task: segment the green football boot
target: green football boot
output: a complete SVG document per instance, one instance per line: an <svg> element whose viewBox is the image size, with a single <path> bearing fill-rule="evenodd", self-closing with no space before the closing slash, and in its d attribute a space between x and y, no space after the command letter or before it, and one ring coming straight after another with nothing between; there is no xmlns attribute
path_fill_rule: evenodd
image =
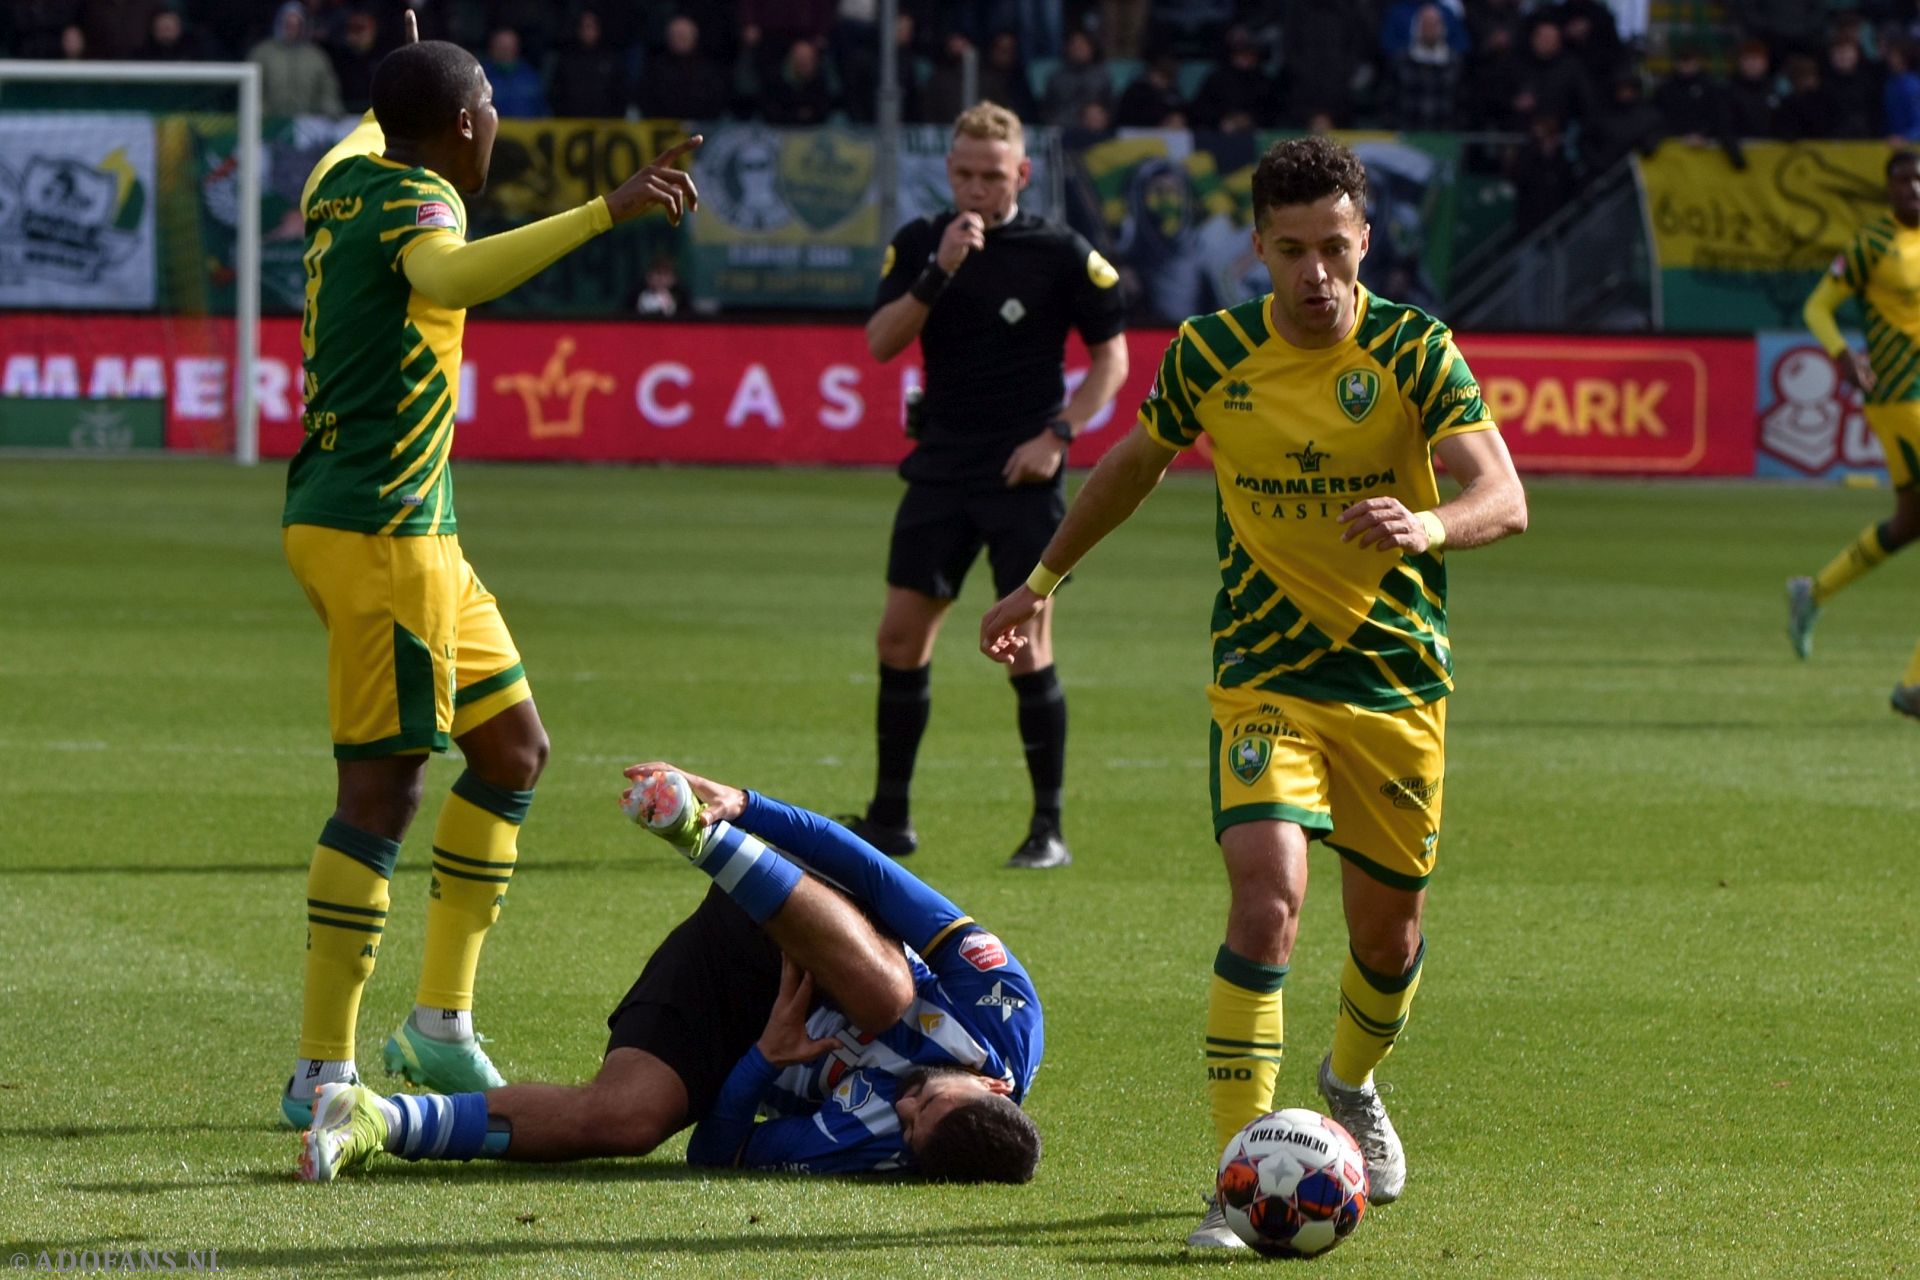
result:
<svg viewBox="0 0 1920 1280"><path fill-rule="evenodd" d="M296 1176L304 1182L331 1182L342 1172L362 1167L372 1155L383 1150L389 1127L372 1091L358 1084L336 1083L322 1086L314 1098L314 1122L301 1136L301 1149Z"/></svg>
<svg viewBox="0 0 1920 1280"><path fill-rule="evenodd" d="M484 1091L504 1086L506 1082L481 1046L483 1036L461 1041L442 1041L420 1032L409 1016L387 1040L383 1049L383 1062L388 1072L400 1075L416 1086L444 1094Z"/></svg>
<svg viewBox="0 0 1920 1280"><path fill-rule="evenodd" d="M1789 614L1787 632L1796 655L1803 660L1809 658L1812 646L1812 632L1821 610L1813 597L1813 579L1806 577L1796 577L1788 580L1787 587Z"/></svg>

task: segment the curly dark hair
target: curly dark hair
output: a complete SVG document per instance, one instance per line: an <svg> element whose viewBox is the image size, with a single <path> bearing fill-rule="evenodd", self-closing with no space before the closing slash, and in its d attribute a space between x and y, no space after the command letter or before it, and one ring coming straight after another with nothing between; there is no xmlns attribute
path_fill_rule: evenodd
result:
<svg viewBox="0 0 1920 1280"><path fill-rule="evenodd" d="M1041 1150L1040 1136L1031 1118L1008 1097L991 1094L950 1111L924 1140L916 1157L922 1175L933 1181L1025 1183L1033 1178Z"/></svg>
<svg viewBox="0 0 1920 1280"><path fill-rule="evenodd" d="M1251 183L1253 209L1256 225L1268 209L1287 205L1312 203L1330 195L1345 193L1364 217L1368 191L1365 167L1353 150L1325 136L1307 136L1275 143L1258 161Z"/></svg>
<svg viewBox="0 0 1920 1280"><path fill-rule="evenodd" d="M446 41L422 41L398 47L376 66L371 89L371 102L375 116L386 138L419 143L431 140L455 124L459 111L467 105L481 71L477 58L460 46Z"/></svg>
<svg viewBox="0 0 1920 1280"><path fill-rule="evenodd" d="M1920 164L1920 151L1905 148L1895 150L1888 158L1885 169L1885 176L1891 178L1896 168L1903 165Z"/></svg>

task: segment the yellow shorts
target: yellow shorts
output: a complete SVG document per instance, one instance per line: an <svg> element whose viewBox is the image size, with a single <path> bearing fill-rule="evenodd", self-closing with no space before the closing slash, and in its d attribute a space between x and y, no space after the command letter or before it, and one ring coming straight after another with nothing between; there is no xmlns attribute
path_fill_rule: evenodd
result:
<svg viewBox="0 0 1920 1280"><path fill-rule="evenodd" d="M496 604L465 561L456 536L380 536L297 523L283 528L283 545L290 568L328 631L328 704L335 758L350 760L447 750L449 742L530 696L521 661Z"/></svg>
<svg viewBox="0 0 1920 1280"><path fill-rule="evenodd" d="M1294 822L1373 878L1392 887L1416 890L1424 887L1434 867L1443 799L1445 701L1385 713L1269 692L1211 687L1211 774L1215 835L1239 823L1270 820Z"/></svg>
<svg viewBox="0 0 1920 1280"><path fill-rule="evenodd" d="M1920 401L1903 401L1894 403L1863 406L1865 418L1881 442L1893 489L1900 490L1914 488L1920 481Z"/></svg>

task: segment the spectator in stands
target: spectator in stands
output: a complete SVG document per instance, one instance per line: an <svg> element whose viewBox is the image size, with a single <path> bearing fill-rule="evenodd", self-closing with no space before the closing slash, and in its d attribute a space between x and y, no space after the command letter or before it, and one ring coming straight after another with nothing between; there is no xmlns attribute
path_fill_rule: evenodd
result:
<svg viewBox="0 0 1920 1280"><path fill-rule="evenodd" d="M1594 100L1594 89L1583 67L1565 51L1562 28L1549 17L1536 22L1529 36L1528 55L1521 61L1520 88L1515 104L1516 113L1526 122L1537 116L1552 117L1557 133L1570 123L1583 122L1590 116Z"/></svg>
<svg viewBox="0 0 1920 1280"><path fill-rule="evenodd" d="M59 37L59 59L76 61L88 58L89 52L85 30L77 24L70 24L61 30Z"/></svg>
<svg viewBox="0 0 1920 1280"><path fill-rule="evenodd" d="M152 15L158 6L155 0L83 0L81 24L86 36L87 57L105 60L127 60L134 57L149 34Z"/></svg>
<svg viewBox="0 0 1920 1280"><path fill-rule="evenodd" d="M1089 101L1083 103L1073 125L1080 129L1093 134L1107 134L1114 128L1112 110L1107 104L1099 101Z"/></svg>
<svg viewBox="0 0 1920 1280"><path fill-rule="evenodd" d="M1777 55L1805 54L1812 58L1820 52L1830 6L1817 0L1730 0L1727 6L1729 13L1749 35L1762 41Z"/></svg>
<svg viewBox="0 0 1920 1280"><path fill-rule="evenodd" d="M1391 68L1416 39L1423 11L1431 4L1431 0L1394 0L1387 7L1381 20L1379 35L1379 47L1384 63ZM1471 39L1465 18L1457 3L1450 7L1431 5L1440 13L1443 26L1443 39L1457 57L1464 59L1471 50Z"/></svg>
<svg viewBox="0 0 1920 1280"><path fill-rule="evenodd" d="M1355 82L1370 69L1376 37L1368 21L1366 6L1347 0L1292 0L1284 14L1282 56L1288 95L1286 118L1293 122L1305 121L1322 112L1341 124L1351 116Z"/></svg>
<svg viewBox="0 0 1920 1280"><path fill-rule="evenodd" d="M1698 46L1684 45L1678 48L1672 74L1655 89L1653 104L1662 117L1666 136L1684 139L1689 145L1700 145L1709 140L1719 140L1729 136L1725 105L1720 88L1707 76L1705 56Z"/></svg>
<svg viewBox="0 0 1920 1280"><path fill-rule="evenodd" d="M1205 78L1195 95L1189 113L1194 129L1238 132L1275 127L1279 120L1280 108L1274 81L1263 65L1264 53L1246 26L1235 23L1225 34L1222 61Z"/></svg>
<svg viewBox="0 0 1920 1280"><path fill-rule="evenodd" d="M1163 53L1155 56L1141 74L1122 92L1114 121L1119 127L1186 128L1188 124L1187 105L1181 95L1178 84L1179 62L1172 54Z"/></svg>
<svg viewBox="0 0 1920 1280"><path fill-rule="evenodd" d="M700 26L687 14L679 14L666 23L664 50L648 61L639 84L638 100L642 115L651 118L679 118L695 120L716 120L726 116L732 95L731 80L726 71L702 52Z"/></svg>
<svg viewBox="0 0 1920 1280"><path fill-rule="evenodd" d="M1525 16L1522 12L1521 0L1479 0L1467 10L1465 17L1468 31L1470 58L1476 58L1486 50L1497 32L1504 32L1508 49L1516 48L1522 43L1526 29Z"/></svg>
<svg viewBox="0 0 1920 1280"><path fill-rule="evenodd" d="M1774 116L1777 103L1776 80L1767 46L1759 40L1749 39L1741 44L1736 54L1734 72L1726 88L1724 96L1728 133L1735 139L1761 139L1773 136Z"/></svg>
<svg viewBox="0 0 1920 1280"><path fill-rule="evenodd" d="M1113 88L1110 72L1093 38L1087 31L1077 28L1068 32L1064 41L1062 61L1049 78L1045 87L1039 117L1047 124L1064 127L1081 124L1085 106L1091 103L1100 104L1111 115Z"/></svg>
<svg viewBox="0 0 1920 1280"><path fill-rule="evenodd" d="M1883 46L1887 75L1883 96L1883 123L1890 145L1898 145L1920 140L1920 70L1916 70L1916 47L1903 37L1887 40Z"/></svg>
<svg viewBox="0 0 1920 1280"><path fill-rule="evenodd" d="M0 13L0 21L10 21L12 25L12 52L17 57L43 59L60 56L63 32L69 25L77 25L80 11L79 0L17 0Z"/></svg>
<svg viewBox="0 0 1920 1280"><path fill-rule="evenodd" d="M338 38L328 44L326 50L339 85L343 110L349 114L361 114L370 108L373 71L384 53L378 47L379 26L373 13L357 8L347 15L341 25Z"/></svg>
<svg viewBox="0 0 1920 1280"><path fill-rule="evenodd" d="M554 115L562 117L593 118L623 118L628 99L622 55L604 44L600 14L593 8L583 8L576 17L573 38L555 56L549 78L548 100Z"/></svg>
<svg viewBox="0 0 1920 1280"><path fill-rule="evenodd" d="M767 82L760 97L762 118L771 124L793 126L814 126L826 123L835 108L835 97L820 56L820 46L810 38L796 38L791 43L778 73Z"/></svg>
<svg viewBox="0 0 1920 1280"><path fill-rule="evenodd" d="M1834 113L1827 136L1838 138L1868 138L1882 135L1881 108L1885 77L1879 66L1864 60L1860 46L1853 38L1842 36L1830 43L1822 79L1833 105Z"/></svg>
<svg viewBox="0 0 1920 1280"><path fill-rule="evenodd" d="M1515 110L1522 91L1523 66L1514 42L1519 26L1495 24L1485 28L1484 37L1469 64L1462 107L1469 128L1503 132L1518 131L1525 123Z"/></svg>
<svg viewBox="0 0 1920 1280"><path fill-rule="evenodd" d="M982 96L1007 107L1023 120L1037 119L1037 104L1032 92L1031 84L1020 36L1010 28L993 34L981 69L983 75L990 70L994 77L996 90L1004 96L983 92Z"/></svg>
<svg viewBox="0 0 1920 1280"><path fill-rule="evenodd" d="M1666 134L1665 118L1646 98L1640 74L1626 70L1615 77L1609 102L1600 108L1581 137L1581 166L1592 175L1604 174L1631 154L1652 155Z"/></svg>
<svg viewBox="0 0 1920 1280"><path fill-rule="evenodd" d="M964 99L964 59L973 46L965 35L956 31L947 36L942 54L921 90L918 106L919 118L927 122L949 124L967 108L982 100L1002 103L1014 93L1014 87L1003 72L983 58L976 63L976 94L972 102Z"/></svg>
<svg viewBox="0 0 1920 1280"><path fill-rule="evenodd" d="M1773 133L1775 137L1785 140L1828 138L1835 110L1831 96L1822 84L1819 64L1811 55L1796 53L1786 59L1784 72L1790 89L1775 108Z"/></svg>
<svg viewBox="0 0 1920 1280"><path fill-rule="evenodd" d="M162 62L215 60L218 55L205 33L187 23L177 0L169 0L154 11L149 22L147 37L134 56L139 60Z"/></svg>
<svg viewBox="0 0 1920 1280"><path fill-rule="evenodd" d="M827 56L840 84L843 109L854 122L871 124L875 118L879 78L880 46L877 18L877 0L840 0L828 37ZM899 66L904 102L910 67L903 61ZM896 15L911 24L911 15L903 11Z"/></svg>
<svg viewBox="0 0 1920 1280"><path fill-rule="evenodd" d="M1590 84L1598 89L1616 84L1624 53L1615 17L1611 9L1599 0L1563 0L1555 12L1561 24L1567 53L1583 67Z"/></svg>
<svg viewBox="0 0 1920 1280"><path fill-rule="evenodd" d="M685 311L688 304L688 292L679 277L672 257L668 254L662 254L651 261L641 288L636 296L633 309L639 317L654 319L671 319Z"/></svg>
<svg viewBox="0 0 1920 1280"><path fill-rule="evenodd" d="M1529 125L1527 144L1516 152L1509 171L1515 190L1514 231L1523 237L1538 228L1578 195L1581 177L1568 153L1561 122L1552 114L1540 113L1534 116Z"/></svg>
<svg viewBox="0 0 1920 1280"><path fill-rule="evenodd" d="M492 86L494 104L500 118L540 118L550 114L540 76L523 58L520 36L513 27L500 27L493 32L488 41L488 57L482 61L483 70Z"/></svg>
<svg viewBox="0 0 1920 1280"><path fill-rule="evenodd" d="M1449 130L1457 127L1457 105L1464 58L1449 42L1448 31L1440 6L1432 2L1422 5L1415 15L1412 38L1391 63L1392 106L1391 123L1396 129L1423 130Z"/></svg>
<svg viewBox="0 0 1920 1280"><path fill-rule="evenodd" d="M276 11L273 36L253 46L247 58L261 67L263 113L269 117L311 114L339 116L343 111L338 81L326 55L307 38L307 10L296 0L290 0Z"/></svg>

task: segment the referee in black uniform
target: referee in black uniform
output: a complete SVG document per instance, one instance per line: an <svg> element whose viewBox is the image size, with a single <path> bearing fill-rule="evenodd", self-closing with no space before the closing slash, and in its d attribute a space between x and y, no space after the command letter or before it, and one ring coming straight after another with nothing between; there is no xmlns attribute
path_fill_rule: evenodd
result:
<svg viewBox="0 0 1920 1280"><path fill-rule="evenodd" d="M918 441L899 469L909 486L896 515L888 561L886 607L878 632L877 782L867 813L849 824L870 843L896 857L918 847L908 803L915 756L930 714L930 663L939 627L983 545L1002 596L1024 581L1065 513L1064 460L1071 440L1120 388L1128 369L1121 293L1114 268L1072 229L1018 209L1018 195L1031 178L1020 120L1004 107L983 101L958 117L947 165L957 210L905 224L891 241L867 334L870 351L884 363L921 338L926 391L910 426ZM1020 733L1035 797L1031 830L1007 865L1031 869L1067 865L1072 859L1060 831L1067 715L1050 648L1051 600L1022 632L1029 640L1011 669ZM1062 377L1068 327L1077 328L1092 357L1089 374L1069 398Z"/></svg>

